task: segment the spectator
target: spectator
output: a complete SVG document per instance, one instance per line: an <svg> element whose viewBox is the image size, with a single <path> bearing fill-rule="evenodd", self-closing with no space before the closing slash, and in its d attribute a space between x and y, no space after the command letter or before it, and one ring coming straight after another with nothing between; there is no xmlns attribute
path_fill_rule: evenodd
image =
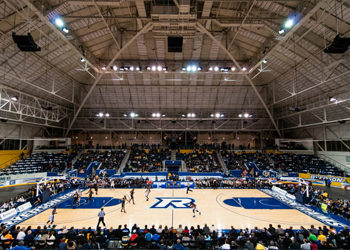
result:
<svg viewBox="0 0 350 250"><path fill-rule="evenodd" d="M230 250L231 248L230 243L228 239L226 239L225 242L226 243L222 245L221 248L223 250Z"/></svg>
<svg viewBox="0 0 350 250"><path fill-rule="evenodd" d="M32 249L32 250L36 248L34 247L28 247L28 248L22 245L25 243L23 241L19 241L17 246L16 246L13 248L7 250L28 250Z"/></svg>
<svg viewBox="0 0 350 250"><path fill-rule="evenodd" d="M189 249L185 247L181 244L181 240L177 240L177 245L176 243L173 247L174 250L186 250Z"/></svg>

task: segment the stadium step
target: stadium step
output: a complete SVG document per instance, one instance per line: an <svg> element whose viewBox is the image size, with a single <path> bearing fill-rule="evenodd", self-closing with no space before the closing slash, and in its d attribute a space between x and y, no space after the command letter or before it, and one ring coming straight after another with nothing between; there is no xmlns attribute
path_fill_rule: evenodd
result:
<svg viewBox="0 0 350 250"><path fill-rule="evenodd" d="M176 150L172 149L171 152L171 159L172 161L176 160Z"/></svg>

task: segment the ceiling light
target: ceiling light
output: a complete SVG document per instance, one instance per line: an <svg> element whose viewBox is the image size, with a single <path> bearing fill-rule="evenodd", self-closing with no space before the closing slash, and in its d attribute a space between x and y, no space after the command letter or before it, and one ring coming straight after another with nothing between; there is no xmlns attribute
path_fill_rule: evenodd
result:
<svg viewBox="0 0 350 250"><path fill-rule="evenodd" d="M192 70L194 73L197 69L197 67L196 66L192 66Z"/></svg>
<svg viewBox="0 0 350 250"><path fill-rule="evenodd" d="M193 114L189 113L188 112L187 117L191 117L192 115Z"/></svg>
<svg viewBox="0 0 350 250"><path fill-rule="evenodd" d="M136 112L135 115L135 117L138 117L139 116Z"/></svg>
<svg viewBox="0 0 350 250"><path fill-rule="evenodd" d="M135 117L136 115L136 114L132 112L131 114L130 112L130 117Z"/></svg>
<svg viewBox="0 0 350 250"><path fill-rule="evenodd" d="M250 114L249 116L250 118L254 116Z"/></svg>
<svg viewBox="0 0 350 250"><path fill-rule="evenodd" d="M163 71L167 71L167 67L163 67L162 69Z"/></svg>
<svg viewBox="0 0 350 250"><path fill-rule="evenodd" d="M155 117L155 113L152 113L152 117Z"/></svg>
<svg viewBox="0 0 350 250"><path fill-rule="evenodd" d="M156 117L160 117L160 113L156 113Z"/></svg>
<svg viewBox="0 0 350 250"><path fill-rule="evenodd" d="M246 112L244 115L245 118L248 118L249 116L248 112L247 114Z"/></svg>
<svg viewBox="0 0 350 250"><path fill-rule="evenodd" d="M186 70L189 71L191 71L191 66L188 66Z"/></svg>
<svg viewBox="0 0 350 250"><path fill-rule="evenodd" d="M239 114L238 117L240 117L240 118L244 116L241 114Z"/></svg>
<svg viewBox="0 0 350 250"><path fill-rule="evenodd" d="M183 117L187 117L186 116L183 112L181 116Z"/></svg>
<svg viewBox="0 0 350 250"><path fill-rule="evenodd" d="M113 70L116 71L118 69L117 66L113 66Z"/></svg>
<svg viewBox="0 0 350 250"><path fill-rule="evenodd" d="M62 27L64 24L62 19L58 18L55 20L56 25L60 27Z"/></svg>
<svg viewBox="0 0 350 250"><path fill-rule="evenodd" d="M99 117L103 117L103 113L101 111L98 115Z"/></svg>
<svg viewBox="0 0 350 250"><path fill-rule="evenodd" d="M129 67L124 67L124 70L127 71L129 70Z"/></svg>
<svg viewBox="0 0 350 250"><path fill-rule="evenodd" d="M224 71L226 69L222 67L221 66L220 71Z"/></svg>
<svg viewBox="0 0 350 250"><path fill-rule="evenodd" d="M338 100L334 97L330 97L329 100L330 102L334 102Z"/></svg>
<svg viewBox="0 0 350 250"><path fill-rule="evenodd" d="M215 116L217 118L221 117L220 116L220 113L216 113Z"/></svg>
<svg viewBox="0 0 350 250"><path fill-rule="evenodd" d="M162 117L165 117L166 116L164 112L162 115Z"/></svg>
<svg viewBox="0 0 350 250"><path fill-rule="evenodd" d="M124 71L125 68L124 67L120 67L120 71Z"/></svg>
<svg viewBox="0 0 350 250"><path fill-rule="evenodd" d="M213 71L213 67L209 67L209 71Z"/></svg>
<svg viewBox="0 0 350 250"><path fill-rule="evenodd" d="M104 66L103 65L102 70L106 70L106 67Z"/></svg>
<svg viewBox="0 0 350 250"><path fill-rule="evenodd" d="M64 27L63 26L62 31L65 33L69 33L69 32L68 28Z"/></svg>
<svg viewBox="0 0 350 250"><path fill-rule="evenodd" d="M148 70L151 70L151 67L149 66L148 65L146 69Z"/></svg>
<svg viewBox="0 0 350 250"><path fill-rule="evenodd" d="M182 67L182 71L186 71L186 67Z"/></svg>
<svg viewBox="0 0 350 250"><path fill-rule="evenodd" d="M264 59L263 62L264 63L266 64L267 63L267 59Z"/></svg>
<svg viewBox="0 0 350 250"><path fill-rule="evenodd" d="M156 66L152 66L152 71L156 71Z"/></svg>
<svg viewBox="0 0 350 250"><path fill-rule="evenodd" d="M85 62L85 59L83 58L80 59L81 62Z"/></svg>
<svg viewBox="0 0 350 250"><path fill-rule="evenodd" d="M287 28L291 28L293 26L294 22L294 20L292 19L288 19L285 24L286 29Z"/></svg>
<svg viewBox="0 0 350 250"><path fill-rule="evenodd" d="M221 117L224 117L225 115L226 114L221 114Z"/></svg>
<svg viewBox="0 0 350 250"><path fill-rule="evenodd" d="M195 117L197 115L194 113L192 113L192 117Z"/></svg>
<svg viewBox="0 0 350 250"><path fill-rule="evenodd" d="M160 66L157 67L158 71L162 71L162 67Z"/></svg>
<svg viewBox="0 0 350 250"><path fill-rule="evenodd" d="M235 67L231 67L231 71L235 71L237 69Z"/></svg>
<svg viewBox="0 0 350 250"><path fill-rule="evenodd" d="M210 114L211 117L214 117L214 114Z"/></svg>
<svg viewBox="0 0 350 250"><path fill-rule="evenodd" d="M130 68L130 71L133 71L134 69L134 67L132 65Z"/></svg>
<svg viewBox="0 0 350 250"><path fill-rule="evenodd" d="M106 113L105 116L108 117L110 116L109 113Z"/></svg>
<svg viewBox="0 0 350 250"><path fill-rule="evenodd" d="M17 96L13 96L12 98L11 96L11 100L16 101L18 101L18 97Z"/></svg>
<svg viewBox="0 0 350 250"><path fill-rule="evenodd" d="M202 70L202 67L197 67L197 70L200 71Z"/></svg>
<svg viewBox="0 0 350 250"><path fill-rule="evenodd" d="M127 117L127 114L125 113L122 115L125 117Z"/></svg>
<svg viewBox="0 0 350 250"><path fill-rule="evenodd" d="M214 67L214 71L218 71L219 69L219 67Z"/></svg>
<svg viewBox="0 0 350 250"><path fill-rule="evenodd" d="M246 71L247 69L248 68L244 67L243 66L242 71Z"/></svg>
<svg viewBox="0 0 350 250"><path fill-rule="evenodd" d="M284 28L282 28L279 30L279 34L283 34L285 32Z"/></svg>
<svg viewBox="0 0 350 250"><path fill-rule="evenodd" d="M137 68L136 66L136 71L140 71L141 69L142 68L138 66Z"/></svg>

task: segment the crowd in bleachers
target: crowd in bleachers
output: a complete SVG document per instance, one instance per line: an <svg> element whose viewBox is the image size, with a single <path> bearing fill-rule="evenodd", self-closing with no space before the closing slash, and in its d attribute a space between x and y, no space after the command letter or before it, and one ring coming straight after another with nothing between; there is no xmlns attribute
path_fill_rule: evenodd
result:
<svg viewBox="0 0 350 250"><path fill-rule="evenodd" d="M161 171L162 165L162 161L171 159L171 153L172 152L167 149L153 149L147 150L139 149L135 149L130 152L130 154L129 159L123 170L125 172L156 172Z"/></svg>
<svg viewBox="0 0 350 250"><path fill-rule="evenodd" d="M75 161L74 167L76 169L86 169L89 165L92 162L97 161L102 163L101 169L116 169L120 167L121 163L125 156L125 153L122 151L109 150L103 151L97 151L89 150L85 152Z"/></svg>
<svg viewBox="0 0 350 250"><path fill-rule="evenodd" d="M236 188L240 189L245 188L245 189L256 188L271 188L272 184L267 180L246 180L234 178L223 179L215 178L206 178L195 181L195 186L198 188Z"/></svg>
<svg viewBox="0 0 350 250"><path fill-rule="evenodd" d="M234 151L224 150L220 152L222 156L229 171L230 170L244 170L247 168L243 165L246 163L251 162L255 163L260 170L266 170L273 169L273 165L270 161L268 157L262 152L261 151L251 152L243 152L235 153Z"/></svg>
<svg viewBox="0 0 350 250"><path fill-rule="evenodd" d="M217 155L215 151L199 150L193 150L192 152L188 153L177 153L176 155L176 159L179 160L184 160L186 164L187 170L189 172L222 172L223 168L220 163L218 159Z"/></svg>
<svg viewBox="0 0 350 250"><path fill-rule="evenodd" d="M49 153L45 152L37 153L32 154L20 160L4 169L0 170L0 175L10 175L30 173L47 172L58 172L63 170L70 166L72 160L77 154L76 150L71 153Z"/></svg>
<svg viewBox="0 0 350 250"><path fill-rule="evenodd" d="M130 228L126 225L120 225L113 229L113 225L107 223L111 228L98 228L95 230L90 227L78 229L72 227L68 229L65 225L61 228L50 228L38 226L37 228L14 226L8 229L2 224L0 229L1 241L3 249L9 249L17 245L25 249L21 246L30 247L56 249L64 250L67 249L115 249L117 248L175 250L200 249L221 249L226 250L233 249L258 250L267 249L271 250L308 249L349 249L350 241L349 230L346 226L338 232L331 226L324 226L317 229L312 225L308 229L302 226L296 230L292 227L284 229L279 225L275 228L271 223L269 226L261 228L256 227L249 229L250 228L237 229L233 226L226 232L219 233L214 224L208 226L207 224L194 226L186 226L180 225L176 227L164 225L139 227L136 223Z"/></svg>
<svg viewBox="0 0 350 250"><path fill-rule="evenodd" d="M276 168L280 168L284 171L290 172L307 173L324 175L343 176L344 172L336 167L330 164L326 161L313 155L308 155L286 154L270 154L270 158L274 160Z"/></svg>

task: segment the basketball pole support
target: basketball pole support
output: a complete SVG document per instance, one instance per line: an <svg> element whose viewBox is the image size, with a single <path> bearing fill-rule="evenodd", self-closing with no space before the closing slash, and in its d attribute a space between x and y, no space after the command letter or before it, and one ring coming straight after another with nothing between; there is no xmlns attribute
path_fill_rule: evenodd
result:
<svg viewBox="0 0 350 250"><path fill-rule="evenodd" d="M58 180L56 179L62 180L66 180L66 177L64 176L54 176L50 177L44 177L37 183L36 196L39 196L43 191L42 189L41 191L40 185L43 184L46 186L46 183L51 181L54 180Z"/></svg>

